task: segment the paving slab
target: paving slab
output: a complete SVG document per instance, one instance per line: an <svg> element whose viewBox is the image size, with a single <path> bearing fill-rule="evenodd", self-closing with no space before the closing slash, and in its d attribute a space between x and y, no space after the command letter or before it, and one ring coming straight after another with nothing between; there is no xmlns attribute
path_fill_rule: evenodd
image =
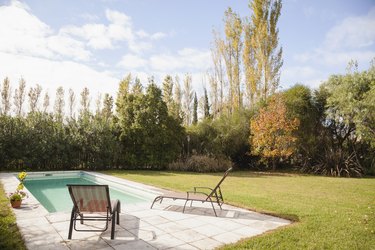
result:
<svg viewBox="0 0 375 250"><path fill-rule="evenodd" d="M152 201L138 204L121 204L120 225L116 225L115 240L110 240L110 228L104 232L73 232L72 240L67 239L69 226L70 212L62 212L50 213L30 194L20 209L13 209L22 236L28 249L49 249L53 250L68 249L149 249L187 249L213 249L225 244L234 243L244 238L252 237L291 223L287 220L224 204L221 210L217 205L215 208L219 217L214 216L211 204L194 202L191 208L189 203L184 214L183 212L184 201L178 200L165 199L161 204L157 202L151 210L150 207ZM5 192L9 193L15 190L19 183L14 174L8 173L0 173L0 180L4 186ZM94 229L103 228L105 222L88 222L83 225L77 223L78 227L85 229ZM110 177L118 183L124 182L124 184L129 185L127 181L114 177ZM165 190L149 187L153 192L157 191L161 193L166 192ZM143 189L147 189L148 185L136 184Z"/></svg>

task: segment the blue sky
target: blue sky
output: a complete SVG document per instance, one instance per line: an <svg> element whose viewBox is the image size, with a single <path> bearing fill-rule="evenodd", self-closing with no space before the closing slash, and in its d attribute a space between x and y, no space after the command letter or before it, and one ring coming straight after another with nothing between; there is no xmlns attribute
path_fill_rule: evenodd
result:
<svg viewBox="0 0 375 250"><path fill-rule="evenodd" d="M229 6L242 17L250 17L251 13L247 1L213 0L147 0L62 0L42 1L38 0L18 1L0 1L0 79L8 76L14 89L20 77L24 77L29 87L39 83L45 91L54 92L59 85L66 89L71 88L78 94L86 85L90 90L92 96L106 92L115 95L121 78L130 72L139 77L145 84L148 76L154 75L159 84L166 74L178 75L182 78L186 72L193 75L193 85L199 94L205 81L204 76L211 66L210 49L212 38L212 29L222 30L224 12ZM367 69L371 59L375 57L375 1L367 0L319 0L315 1L289 0L284 2L279 24L280 42L284 51L284 65L281 71L281 89L285 89L298 82L315 88L331 74L345 73L346 65L351 58L358 61L360 69Z"/></svg>

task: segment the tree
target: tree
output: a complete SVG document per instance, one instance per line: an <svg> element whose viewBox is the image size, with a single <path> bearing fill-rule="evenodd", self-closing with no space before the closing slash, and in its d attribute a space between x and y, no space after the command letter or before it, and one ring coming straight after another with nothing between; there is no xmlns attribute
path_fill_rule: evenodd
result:
<svg viewBox="0 0 375 250"><path fill-rule="evenodd" d="M181 122L182 124L184 115L182 109L182 91L179 83L179 79L177 75L175 78L174 89L173 97L174 107L172 111L172 116L176 119L182 122Z"/></svg>
<svg viewBox="0 0 375 250"><path fill-rule="evenodd" d="M213 105L213 111L214 117L222 111L224 104L224 92L226 85L224 79L224 61L223 57L224 41L220 37L218 33L214 30L213 32L214 40L211 50L211 57L214 65L213 74L209 78L211 90L211 98Z"/></svg>
<svg viewBox="0 0 375 250"><path fill-rule="evenodd" d="M50 98L48 92L48 90L45 94L43 102L43 112L46 113L48 112L48 110L50 103Z"/></svg>
<svg viewBox="0 0 375 250"><path fill-rule="evenodd" d="M125 104L118 108L118 125L120 129L120 141L122 142L124 155L123 158L124 164L133 167L144 167L161 168L166 166L170 162L175 160L180 150L180 145L183 135L183 130L178 121L169 115L166 104L162 99L161 90L154 84L150 84L147 88L145 94L137 95L132 93L123 96L124 100L118 100Z"/></svg>
<svg viewBox="0 0 375 250"><path fill-rule="evenodd" d="M183 100L183 110L185 117L185 124L186 126L190 125L192 120L191 118L192 114L191 109L191 104L193 100L193 97L194 93L192 87L192 78L190 74L186 74L185 77L184 81Z"/></svg>
<svg viewBox="0 0 375 250"><path fill-rule="evenodd" d="M168 110L170 110L173 104L173 80L171 76L170 75L166 75L164 79L162 85L163 101L167 104Z"/></svg>
<svg viewBox="0 0 375 250"><path fill-rule="evenodd" d="M248 5L252 11L251 22L245 25L245 47L243 56L245 69L246 83L250 103L254 103L254 96L266 100L268 96L272 95L279 86L280 74L280 69L283 65L282 54L282 47L279 48L279 39L278 35L279 31L277 27L278 20L280 16L282 5L281 0L254 0Z"/></svg>
<svg viewBox="0 0 375 250"><path fill-rule="evenodd" d="M42 90L42 88L38 83L35 88L31 87L28 93L29 101L30 113L34 113L34 112L38 111L38 105L40 97Z"/></svg>
<svg viewBox="0 0 375 250"><path fill-rule="evenodd" d="M277 159L286 158L290 156L294 153L295 149L294 145L297 138L292 133L297 130L299 125L299 121L297 118L293 119L288 118L286 107L282 98L279 94L275 94L270 100L267 106L260 109L259 114L251 119L250 126L251 135L250 139L252 147L251 152L255 155L259 155L265 158L266 161L272 163L272 169L276 170Z"/></svg>
<svg viewBox="0 0 375 250"><path fill-rule="evenodd" d="M96 117L101 116L102 104L102 97L101 93L98 93L97 97L95 101L96 110L95 111L95 115L98 116Z"/></svg>
<svg viewBox="0 0 375 250"><path fill-rule="evenodd" d="M22 77L19 82L19 84L18 89L15 89L14 102L15 108L15 112L18 117L22 117L23 116L22 107L23 109L23 104L25 100L25 95L26 83L24 79Z"/></svg>
<svg viewBox="0 0 375 250"><path fill-rule="evenodd" d="M120 110L123 108L124 104L123 102L126 100L126 97L129 93L131 82L132 79L131 74L128 74L119 84L119 89L117 94L116 105L116 112L119 113L119 109Z"/></svg>
<svg viewBox="0 0 375 250"><path fill-rule="evenodd" d="M223 50L222 50L225 62L227 75L229 83L229 100L230 110L234 109L238 109L242 107L242 96L241 89L240 70L242 47L242 23L240 18L237 13L233 12L231 8L228 8L225 12L225 16L224 20L225 24L225 37L224 46Z"/></svg>
<svg viewBox="0 0 375 250"><path fill-rule="evenodd" d="M108 122L108 120L112 117L113 113L113 97L106 93L104 96L103 103L102 114L104 119Z"/></svg>
<svg viewBox="0 0 375 250"><path fill-rule="evenodd" d="M3 84L1 92L1 100L2 106L0 114L5 115L5 116L10 112L11 104L10 100L11 96L10 82L8 78L9 77L6 77L3 82Z"/></svg>
<svg viewBox="0 0 375 250"><path fill-rule="evenodd" d="M141 82L139 78L137 76L134 81L134 83L132 91L135 95L139 95L143 93L143 87Z"/></svg>
<svg viewBox="0 0 375 250"><path fill-rule="evenodd" d="M89 116L90 112L90 93L88 88L86 87L82 90L81 94L81 98L80 102L81 104L80 115L83 119L84 118L88 116Z"/></svg>
<svg viewBox="0 0 375 250"><path fill-rule="evenodd" d="M282 96L287 109L287 114L290 119L296 118L300 121L300 125L294 133L297 139L296 142L296 153L293 157L293 163L299 167L310 165L312 158L316 158L316 154L318 153L319 143L317 139L318 130L320 130L320 115L313 98L311 91L309 88L300 84L297 84L281 93Z"/></svg>
<svg viewBox="0 0 375 250"><path fill-rule="evenodd" d="M197 97L196 92L194 92L193 107L193 117L192 124L195 124L193 125L197 124L198 120L198 101Z"/></svg>
<svg viewBox="0 0 375 250"><path fill-rule="evenodd" d="M210 108L208 96L206 87L205 89L204 87L204 104L203 108L204 112L204 116L205 118L209 118L210 116Z"/></svg>
<svg viewBox="0 0 375 250"><path fill-rule="evenodd" d="M333 75L322 85L317 95L324 96L324 112L322 115L322 125L319 139L321 143L318 161L313 168L314 172L328 175L341 176L359 176L363 175L366 165L370 165L373 160L371 151L366 144L374 145L373 133L374 127L373 123L375 115L375 106L373 102L373 93L375 78L375 73L372 69L362 72L354 71L350 71L345 75Z"/></svg>
<svg viewBox="0 0 375 250"><path fill-rule="evenodd" d="M68 101L69 111L69 115L70 119L72 119L73 120L75 116L74 111L75 103L76 99L74 91L71 89L69 89L69 97Z"/></svg>
<svg viewBox="0 0 375 250"><path fill-rule="evenodd" d="M57 122L61 123L63 122L64 114L65 101L64 98L64 90L61 86L57 88L56 93L56 97L55 101L54 110L55 117Z"/></svg>

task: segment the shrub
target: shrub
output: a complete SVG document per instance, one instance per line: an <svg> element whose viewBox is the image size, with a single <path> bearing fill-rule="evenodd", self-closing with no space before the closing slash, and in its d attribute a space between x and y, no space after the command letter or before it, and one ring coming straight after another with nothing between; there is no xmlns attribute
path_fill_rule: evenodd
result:
<svg viewBox="0 0 375 250"><path fill-rule="evenodd" d="M190 157L185 161L179 160L181 161L174 162L168 165L168 170L177 171L182 171L203 172L221 172L225 171L230 167L232 166L232 162L224 157L223 156L217 157L212 157L205 155L194 155Z"/></svg>

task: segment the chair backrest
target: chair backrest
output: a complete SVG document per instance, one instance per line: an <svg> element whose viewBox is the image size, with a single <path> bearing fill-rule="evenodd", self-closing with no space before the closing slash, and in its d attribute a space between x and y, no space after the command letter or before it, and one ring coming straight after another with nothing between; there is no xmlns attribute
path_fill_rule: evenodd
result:
<svg viewBox="0 0 375 250"><path fill-rule="evenodd" d="M212 191L209 195L208 197L209 197L213 196L216 192L216 191L220 186L227 176L232 169L232 167L230 167L224 174L222 178Z"/></svg>
<svg viewBox="0 0 375 250"><path fill-rule="evenodd" d="M67 184L69 192L74 205L79 212L88 212L92 213L99 212L105 212L112 211L111 206L109 191L108 185L73 185Z"/></svg>

